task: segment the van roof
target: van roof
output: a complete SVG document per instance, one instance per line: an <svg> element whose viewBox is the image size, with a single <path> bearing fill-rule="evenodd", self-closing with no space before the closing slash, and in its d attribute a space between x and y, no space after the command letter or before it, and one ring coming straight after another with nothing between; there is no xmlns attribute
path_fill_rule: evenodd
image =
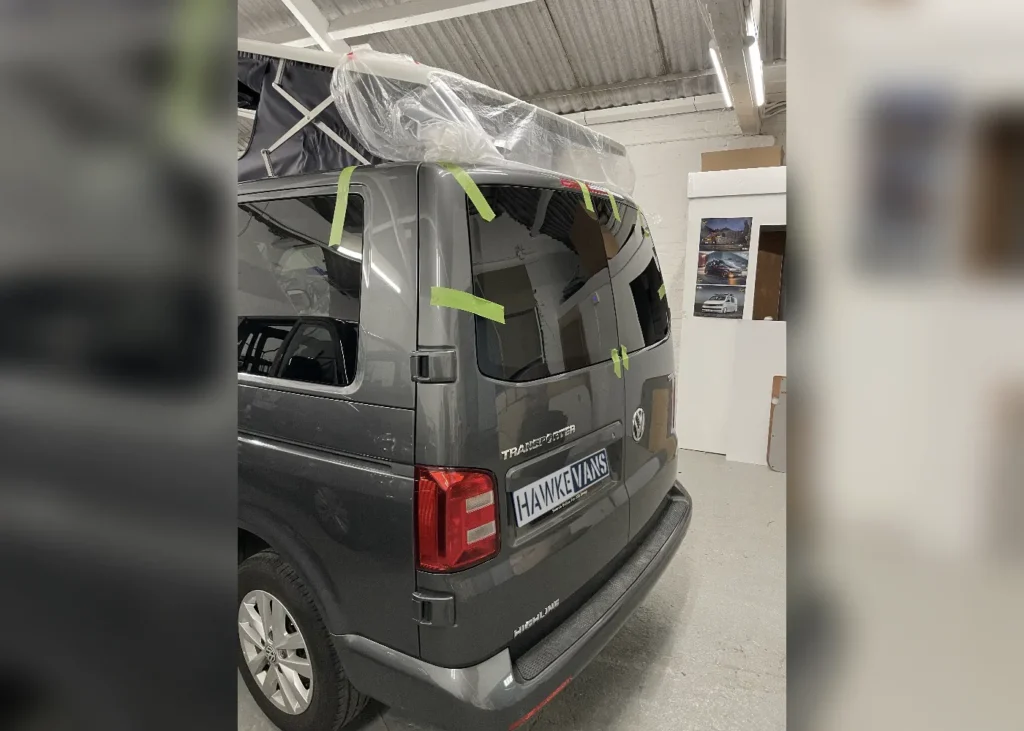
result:
<svg viewBox="0 0 1024 731"><path fill-rule="evenodd" d="M574 181L569 176L553 171L498 164L466 164L462 166L478 184L501 184L537 187L563 187L563 181ZM238 183L237 196L243 196L273 191L312 188L333 184L337 181L340 170L336 170L300 175L269 178ZM438 163L416 162L383 164L357 167L352 179L357 180L361 175L419 169L420 165L438 165ZM632 197L616 190L617 200L623 200L634 207L638 207ZM595 185L588 184L592 191L607 191L607 186L599 184Z"/></svg>

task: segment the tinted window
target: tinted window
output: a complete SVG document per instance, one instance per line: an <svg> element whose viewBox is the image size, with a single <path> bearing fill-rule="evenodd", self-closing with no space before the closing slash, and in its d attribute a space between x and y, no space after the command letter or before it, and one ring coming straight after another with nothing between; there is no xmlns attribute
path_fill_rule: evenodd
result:
<svg viewBox="0 0 1024 731"><path fill-rule="evenodd" d="M364 218L363 199L353 193L348 200L341 247L329 248L330 229L336 202L335 195L310 196L239 205L238 230L238 313L246 318L315 316L324 320L315 324L304 324L294 340L277 376L301 381L347 385L354 379L357 362L361 288ZM256 372L243 367L243 332L239 331L239 371Z"/></svg>
<svg viewBox="0 0 1024 731"><path fill-rule="evenodd" d="M291 322L244 319L239 323L238 338L238 371L257 375L270 376L281 348L292 326Z"/></svg>
<svg viewBox="0 0 1024 731"><path fill-rule="evenodd" d="M670 327L670 313L663 288L664 283L656 256L652 255L647 266L641 274L630 282L630 288L644 342L644 347L653 345L662 341L668 336Z"/></svg>
<svg viewBox="0 0 1024 731"><path fill-rule="evenodd" d="M285 379L329 385L338 385L338 348L329 328L323 324L300 324L289 344L283 359L279 376Z"/></svg>
<svg viewBox="0 0 1024 731"><path fill-rule="evenodd" d="M489 223L482 220L470 204L471 249L475 294L505 306L505 325L477 317L478 366L486 376L520 382L560 374L610 360L611 350L618 347L614 305L608 269L608 257L615 254L629 235L630 226L605 224L612 214L599 205L597 217L584 208L582 194L569 190L552 190L502 186L481 187L497 217Z"/></svg>

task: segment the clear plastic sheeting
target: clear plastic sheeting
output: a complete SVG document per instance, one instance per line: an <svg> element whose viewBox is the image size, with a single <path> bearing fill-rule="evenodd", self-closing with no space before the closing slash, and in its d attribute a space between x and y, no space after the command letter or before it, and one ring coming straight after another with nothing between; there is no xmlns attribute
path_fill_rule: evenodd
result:
<svg viewBox="0 0 1024 731"><path fill-rule="evenodd" d="M395 162L444 161L463 163L510 163L548 170L632 194L636 177L623 145L582 125L454 73L420 64L408 56L382 53L361 47L346 55L334 73L331 88L343 122L369 152L378 157Z"/></svg>

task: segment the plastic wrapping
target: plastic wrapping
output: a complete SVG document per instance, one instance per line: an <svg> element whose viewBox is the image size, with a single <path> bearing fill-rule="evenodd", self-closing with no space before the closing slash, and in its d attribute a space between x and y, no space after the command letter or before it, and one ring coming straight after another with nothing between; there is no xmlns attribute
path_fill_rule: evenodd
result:
<svg viewBox="0 0 1024 731"><path fill-rule="evenodd" d="M452 72L418 64L412 58L360 48L346 55L332 77L331 90L343 121L357 139L372 155L395 162L446 161L465 163L510 163L549 170L632 194L636 178L624 146L584 126Z"/></svg>

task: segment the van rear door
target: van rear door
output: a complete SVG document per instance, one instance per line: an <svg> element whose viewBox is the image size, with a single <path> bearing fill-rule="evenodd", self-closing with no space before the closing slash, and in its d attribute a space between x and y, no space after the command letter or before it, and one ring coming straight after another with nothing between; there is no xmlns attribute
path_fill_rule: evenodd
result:
<svg viewBox="0 0 1024 731"><path fill-rule="evenodd" d="M421 166L420 293L416 451L417 465L485 470L496 483L499 553L480 564L452 573L421 570L416 574L421 601L432 606L419 616L422 659L443 667L463 667L483 661L508 646L514 657L537 642L596 590L629 538L630 507L623 479L626 405L621 367L612 357L619 342L608 257L620 247L616 224L605 204L595 214L586 209L582 194L548 175L502 171L470 170L495 217L486 221L452 176L437 166ZM473 294L503 308L503 323L444 303L450 291Z"/></svg>
<svg viewBox="0 0 1024 731"><path fill-rule="evenodd" d="M624 369L626 437L624 441L625 480L630 499L630 539L639 534L656 513L676 478L678 443L674 427L675 403L675 372L670 313L664 279L647 222L642 215L627 206L624 221L637 220L637 225L628 243L610 262Z"/></svg>

